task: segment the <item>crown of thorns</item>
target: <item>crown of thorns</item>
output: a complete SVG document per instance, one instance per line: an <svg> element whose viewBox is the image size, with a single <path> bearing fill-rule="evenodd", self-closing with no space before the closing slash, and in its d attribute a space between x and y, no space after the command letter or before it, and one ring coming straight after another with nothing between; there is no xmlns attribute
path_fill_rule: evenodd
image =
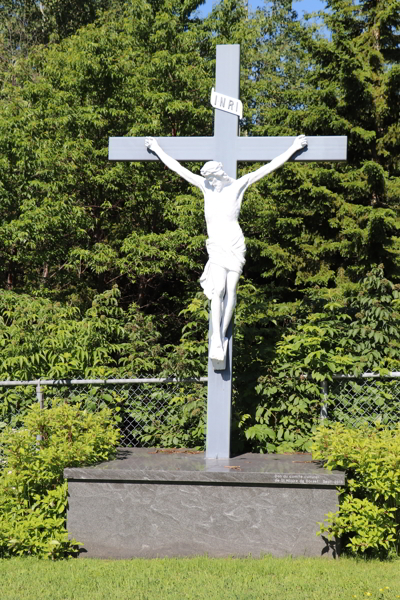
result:
<svg viewBox="0 0 400 600"><path fill-rule="evenodd" d="M206 163L205 163L202 168L200 172L203 176L211 174L221 169L222 167L222 163L215 161L210 161Z"/></svg>

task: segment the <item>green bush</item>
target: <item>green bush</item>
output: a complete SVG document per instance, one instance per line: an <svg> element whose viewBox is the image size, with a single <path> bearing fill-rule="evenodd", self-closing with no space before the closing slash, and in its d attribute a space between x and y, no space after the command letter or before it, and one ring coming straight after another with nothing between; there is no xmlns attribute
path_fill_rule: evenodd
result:
<svg viewBox="0 0 400 600"><path fill-rule="evenodd" d="M347 475L347 487L341 489L339 512L327 514L324 523L320 523L320 533L327 533L330 540L333 536L341 538L350 553L381 557L388 557L399 553L400 534L400 424L394 429L385 429L378 425L374 427L364 426L358 429L349 428L337 423L329 426L321 426L316 432L312 448L313 458L325 460L325 468L345 470Z"/></svg>
<svg viewBox="0 0 400 600"><path fill-rule="evenodd" d="M79 544L74 540L69 540L65 524L67 501L67 485L63 478L63 468L90 465L113 457L119 434L109 409L104 409L95 414L82 410L79 405L70 406L64 403L43 411L36 405L31 408L24 419L24 427L16 431L7 426L0 435L0 444L3 450L2 469L0 473L0 557L32 555L54 559L77 553Z"/></svg>

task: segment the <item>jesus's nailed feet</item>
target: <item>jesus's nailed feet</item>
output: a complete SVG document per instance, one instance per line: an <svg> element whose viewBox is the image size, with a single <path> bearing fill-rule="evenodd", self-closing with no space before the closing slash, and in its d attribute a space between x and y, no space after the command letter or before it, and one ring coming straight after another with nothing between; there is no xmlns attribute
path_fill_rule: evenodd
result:
<svg viewBox="0 0 400 600"><path fill-rule="evenodd" d="M210 349L210 357L213 367L215 371L224 371L226 367L226 360L228 344L228 338L225 337L223 347L219 344L214 345L211 340Z"/></svg>
<svg viewBox="0 0 400 600"><path fill-rule="evenodd" d="M225 357L225 355L224 348L219 344L211 342L210 347L209 355L211 360L222 361L224 361Z"/></svg>

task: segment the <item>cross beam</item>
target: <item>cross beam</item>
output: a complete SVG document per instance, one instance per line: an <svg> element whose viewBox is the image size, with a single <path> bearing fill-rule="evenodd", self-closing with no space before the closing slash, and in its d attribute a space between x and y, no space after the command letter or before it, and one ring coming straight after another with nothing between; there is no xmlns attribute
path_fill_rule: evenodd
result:
<svg viewBox="0 0 400 600"><path fill-rule="evenodd" d="M268 162L289 148L295 137L240 137L235 135L231 137L229 148L236 162ZM212 137L192 137L188 138L172 137L157 137L157 141L165 152L177 160L182 161L199 161L204 162L220 158L221 152L216 134ZM347 157L347 136L307 136L308 147L296 155L292 160L298 162L329 161L345 161ZM145 137L110 137L109 159L113 161L139 161L158 160L157 156L148 152L144 144ZM216 111L216 117L222 115L221 111ZM230 117L237 119L235 115L226 114ZM224 165L224 171L228 168Z"/></svg>
<svg viewBox="0 0 400 600"><path fill-rule="evenodd" d="M214 128L214 137L162 137L157 139L162 149L176 160L187 161L205 161L214 160L222 163L226 174L236 179L238 161L249 162L268 162L289 148L294 139L293 137L240 137L238 116L215 109ZM208 396L206 458L214 459L218 458L225 459L230 457L230 435L232 380L232 322L226 335L229 339L225 371L215 371L210 359L208 365ZM239 99L240 59L240 45L216 45L216 92L234 98ZM347 157L347 137L311 137L307 136L308 146L291 159L297 161L345 161ZM156 156L147 150L144 143L145 138L111 137L109 143L109 159L113 161L138 161L159 160Z"/></svg>

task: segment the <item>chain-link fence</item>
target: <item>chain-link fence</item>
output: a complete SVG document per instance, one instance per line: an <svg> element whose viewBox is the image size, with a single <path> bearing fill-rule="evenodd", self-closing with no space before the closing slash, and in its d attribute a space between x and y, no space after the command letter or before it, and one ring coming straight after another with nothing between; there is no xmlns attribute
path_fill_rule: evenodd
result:
<svg viewBox="0 0 400 600"><path fill-rule="evenodd" d="M173 446L202 447L205 439L207 378L197 380L151 379L69 380L0 381L0 425L8 424L18 429L29 406L37 402L43 410L62 400L77 404L94 413L105 407L111 408L117 418L121 432L120 447ZM386 426L393 426L400 421L400 373L392 373L386 378L367 373L359 377L334 376L332 383L324 382L323 390L325 400L320 416L352 426L379 421Z"/></svg>
<svg viewBox="0 0 400 600"><path fill-rule="evenodd" d="M359 377L333 376L333 382L329 384L325 383L323 388L326 399L324 416L328 417L331 421L341 422L345 424L358 427L362 424L371 424L377 421L388 427L395 426L400 420L400 373L395 372L383 377L370 373L365 373Z"/></svg>
<svg viewBox="0 0 400 600"><path fill-rule="evenodd" d="M120 447L151 446L165 444L171 447L185 441L185 436L193 442L198 440L200 445L204 444L205 432L206 398L206 377L198 380L154 379L71 380L0 381L0 424L9 424L15 428L20 428L25 411L35 402L45 409L62 400L67 400L71 404L77 404L94 413L108 406L116 416L121 432Z"/></svg>

